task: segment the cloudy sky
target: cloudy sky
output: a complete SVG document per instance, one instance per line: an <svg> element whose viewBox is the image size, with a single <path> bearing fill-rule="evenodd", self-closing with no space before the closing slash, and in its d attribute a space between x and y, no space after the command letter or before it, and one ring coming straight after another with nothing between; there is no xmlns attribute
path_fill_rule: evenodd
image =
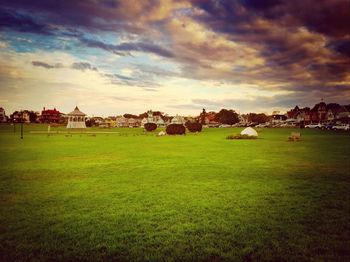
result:
<svg viewBox="0 0 350 262"><path fill-rule="evenodd" d="M64 112L70 112L76 104L89 115L116 115L126 113L140 113L150 109L163 111L172 114L198 114L204 108L217 111L221 108L231 108L241 112L268 112L278 109L283 110L298 105L311 106L323 98L326 102L350 103L350 0L194 0L175 1L167 0L71 0L67 1L41 0L2 0L0 11L0 104L8 113L20 109L38 110L55 107Z"/></svg>

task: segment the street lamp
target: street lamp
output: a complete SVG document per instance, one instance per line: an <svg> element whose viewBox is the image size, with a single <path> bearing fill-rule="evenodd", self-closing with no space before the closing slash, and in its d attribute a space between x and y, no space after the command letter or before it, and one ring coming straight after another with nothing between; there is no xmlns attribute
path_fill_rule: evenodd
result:
<svg viewBox="0 0 350 262"><path fill-rule="evenodd" d="M23 139L23 121L22 119L21 126L21 139Z"/></svg>
<svg viewBox="0 0 350 262"><path fill-rule="evenodd" d="M21 139L23 139L23 124L24 120L23 116L23 112L22 111L20 120L21 128Z"/></svg>

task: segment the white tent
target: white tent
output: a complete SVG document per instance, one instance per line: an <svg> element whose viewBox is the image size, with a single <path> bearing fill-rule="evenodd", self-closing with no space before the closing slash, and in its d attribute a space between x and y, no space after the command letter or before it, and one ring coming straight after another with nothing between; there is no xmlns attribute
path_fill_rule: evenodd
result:
<svg viewBox="0 0 350 262"><path fill-rule="evenodd" d="M258 134L252 127L248 127L246 128L239 134L244 135L257 137L258 135Z"/></svg>

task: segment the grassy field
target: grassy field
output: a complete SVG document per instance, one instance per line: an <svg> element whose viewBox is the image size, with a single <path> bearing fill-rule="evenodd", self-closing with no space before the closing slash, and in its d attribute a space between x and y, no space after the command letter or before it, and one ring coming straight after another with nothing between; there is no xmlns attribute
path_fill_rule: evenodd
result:
<svg viewBox="0 0 350 262"><path fill-rule="evenodd" d="M196 135L156 137L154 133L145 136L141 129L110 129L117 134L97 134L96 137L76 134L69 138L62 134L49 136L41 134L30 134L28 130L47 130L45 126L25 126L24 140L19 139L19 132L13 134L13 126L3 125L0 129L0 195L1 199L0 224L0 261L236 261L350 261L350 133L315 130L301 130L302 138L301 142L286 142L291 129L262 129L257 140L225 140L226 135L238 132L242 129L207 129Z"/></svg>

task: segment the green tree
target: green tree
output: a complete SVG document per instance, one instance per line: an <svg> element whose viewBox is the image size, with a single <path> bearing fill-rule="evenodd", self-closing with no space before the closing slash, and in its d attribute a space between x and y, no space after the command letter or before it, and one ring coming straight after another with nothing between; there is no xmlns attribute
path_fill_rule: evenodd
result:
<svg viewBox="0 0 350 262"><path fill-rule="evenodd" d="M216 114L215 115L215 120L223 124L227 124L231 125L239 122L238 114L233 110L222 109Z"/></svg>
<svg viewBox="0 0 350 262"><path fill-rule="evenodd" d="M269 118L268 116L262 113L257 114L255 113L249 113L248 116L248 121L251 122L257 123L261 124L259 123L264 123L268 122Z"/></svg>

